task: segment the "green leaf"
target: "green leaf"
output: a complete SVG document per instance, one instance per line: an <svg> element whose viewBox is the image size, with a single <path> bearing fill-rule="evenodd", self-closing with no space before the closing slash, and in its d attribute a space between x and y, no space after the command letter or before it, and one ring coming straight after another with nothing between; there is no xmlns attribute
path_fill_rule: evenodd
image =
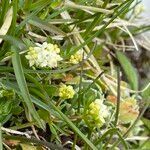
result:
<svg viewBox="0 0 150 150"><path fill-rule="evenodd" d="M150 130L150 120L143 117L142 119L141 119L146 127Z"/></svg>
<svg viewBox="0 0 150 150"><path fill-rule="evenodd" d="M52 0L52 2L50 6L54 9L57 8L60 4L61 6L62 1L60 0Z"/></svg>
<svg viewBox="0 0 150 150"><path fill-rule="evenodd" d="M50 119L50 115L48 111L41 109L39 109L38 112L39 116L47 123L51 121Z"/></svg>
<svg viewBox="0 0 150 150"><path fill-rule="evenodd" d="M147 102L150 97L150 86L145 90L144 91L142 94L142 96L146 101L147 99Z"/></svg>
<svg viewBox="0 0 150 150"><path fill-rule="evenodd" d="M27 106L29 111L33 117L38 123L41 128L44 129L45 129L45 127L43 123L42 123L40 118L37 112L36 111L34 106L31 100L27 85L25 80L24 73L23 71L21 62L18 50L17 51L15 47L12 47L12 53L13 51L12 60L13 65L16 78L16 79L18 83L19 89L20 87L21 94Z"/></svg>
<svg viewBox="0 0 150 150"><path fill-rule="evenodd" d="M142 146L141 148L140 146L141 150L148 150L150 147L150 143L149 139L145 142L144 143Z"/></svg>
<svg viewBox="0 0 150 150"><path fill-rule="evenodd" d="M60 35L67 36L65 32L64 32L59 28L42 20L37 17L33 17L32 19L28 21L29 23L41 29L43 29L52 33Z"/></svg>
<svg viewBox="0 0 150 150"><path fill-rule="evenodd" d="M138 81L137 72L133 66L132 65L130 61L127 57L127 56L125 55L121 52L117 51L116 54L117 58L123 69L125 74L126 74L126 76L129 82L132 89L134 90L138 90Z"/></svg>
<svg viewBox="0 0 150 150"><path fill-rule="evenodd" d="M24 109L20 106L16 106L12 108L12 114L14 115L18 115L24 111Z"/></svg>
<svg viewBox="0 0 150 150"><path fill-rule="evenodd" d="M30 8L30 12L32 10L36 10L37 9L42 7L40 6L44 6L42 5L47 6L48 6L50 2L49 0L37 0L39 1L35 1L35 2L31 4Z"/></svg>
<svg viewBox="0 0 150 150"><path fill-rule="evenodd" d="M13 36L7 35L2 36L4 35L0 35L0 38L4 39L4 40L9 42L10 44L15 46L22 50L23 49L27 48L26 47L24 43L19 39Z"/></svg>
<svg viewBox="0 0 150 150"><path fill-rule="evenodd" d="M12 106L12 101L3 99L0 99L0 123L3 123L4 121L11 112Z"/></svg>
<svg viewBox="0 0 150 150"><path fill-rule="evenodd" d="M54 85L47 85L45 86L44 87L44 88L49 96L52 97L58 95L57 91L58 93L58 88Z"/></svg>
<svg viewBox="0 0 150 150"><path fill-rule="evenodd" d="M9 1L7 1L3 0L2 2L1 0L1 9L0 14L1 12L0 19L0 26L1 26L5 18L7 12L9 8Z"/></svg>
<svg viewBox="0 0 150 150"><path fill-rule="evenodd" d="M54 125L49 123L50 129L52 133L52 138L55 139L56 138L60 143L61 141L58 134L57 133L57 132L54 126L52 126Z"/></svg>
<svg viewBox="0 0 150 150"><path fill-rule="evenodd" d="M97 91L91 88L91 89L88 90L84 93L83 98L83 102L85 107L87 107L90 103L96 99L97 95Z"/></svg>

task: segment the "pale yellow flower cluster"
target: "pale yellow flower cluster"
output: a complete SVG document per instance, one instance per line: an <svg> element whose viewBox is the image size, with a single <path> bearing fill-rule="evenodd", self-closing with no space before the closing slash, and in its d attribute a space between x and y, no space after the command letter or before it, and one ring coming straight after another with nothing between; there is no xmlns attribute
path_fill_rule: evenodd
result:
<svg viewBox="0 0 150 150"><path fill-rule="evenodd" d="M95 126L100 127L105 123L105 119L108 115L109 113L107 109L107 106L103 104L103 101L99 99L97 99L89 105L89 108L87 112L87 117L86 119L89 124L90 125L91 125Z"/></svg>
<svg viewBox="0 0 150 150"><path fill-rule="evenodd" d="M131 98L126 98L125 100L120 103L120 106L119 119L122 123L129 123L135 121L136 117L137 118L139 114L139 108L137 104L136 99L129 97Z"/></svg>
<svg viewBox="0 0 150 150"><path fill-rule="evenodd" d="M73 64L77 64L82 61L83 53L80 49L78 52L76 52L73 56L72 54L69 61L71 61L69 62Z"/></svg>
<svg viewBox="0 0 150 150"><path fill-rule="evenodd" d="M59 89L59 97L61 97L63 99L70 99L74 97L75 92L72 86L70 85L66 86L68 85L62 84Z"/></svg>
<svg viewBox="0 0 150 150"><path fill-rule="evenodd" d="M35 65L37 67L46 67L53 68L57 67L58 63L58 62L62 60L61 56L59 55L60 51L60 50L56 44L53 44L45 42L42 44L36 43L37 46L35 47L30 47L28 52L26 56L26 60L27 59L29 60L29 64L30 66L34 66Z"/></svg>
<svg viewBox="0 0 150 150"><path fill-rule="evenodd" d="M38 51L39 51L41 50L37 47L29 47L29 50L26 56L26 57L29 61L29 65L32 66L37 63L36 62L36 61L38 57Z"/></svg>

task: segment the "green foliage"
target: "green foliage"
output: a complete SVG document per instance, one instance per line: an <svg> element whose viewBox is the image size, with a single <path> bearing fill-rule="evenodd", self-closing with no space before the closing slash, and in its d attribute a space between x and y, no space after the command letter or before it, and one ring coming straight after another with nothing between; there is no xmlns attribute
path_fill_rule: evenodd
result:
<svg viewBox="0 0 150 150"><path fill-rule="evenodd" d="M1 100L0 105L0 122L3 123L8 115L10 114L12 107L12 102L10 101L6 101L5 103L5 100Z"/></svg>
<svg viewBox="0 0 150 150"><path fill-rule="evenodd" d="M0 90L0 123L3 124L6 120L9 115L11 115L13 102L14 100L14 94L15 94L13 90L9 89L8 89L1 87Z"/></svg>
<svg viewBox="0 0 150 150"><path fill-rule="evenodd" d="M0 150L4 146L16 149L42 149L46 147L52 149L63 149L66 143L70 143L72 150L78 146L82 149L88 150L107 149L119 148L124 149L139 147L142 149L149 146L149 142L134 141L135 143L129 142L125 139L129 132L134 136L148 136L144 129L136 134L130 130L136 126L136 122L130 116L128 125L119 118L119 104L127 98L131 98L131 94L138 101L141 97L145 100L149 100L149 87L142 93L137 93L135 95L133 90L138 90L138 73L125 54L121 52L126 48L134 46L125 41L133 40L131 33L134 35L144 30L148 30L148 26L143 25L137 28L133 26L134 21L134 9L136 9L136 5L134 0L123 0L113 1L91 0L87 1L83 0L65 1L55 0L51 1L47 0L14 0L10 1L2 0L0 2L0 89ZM113 57L115 58L115 52L123 71L122 72L128 80L120 81L120 88L117 92L116 68ZM73 95L62 98L59 93L60 85L63 84L72 89ZM137 104L135 108L132 103L127 103L122 109L129 115L134 115L135 112L140 112ZM75 58L75 54L80 51L81 60L74 64L70 61L70 58ZM149 120L145 118L141 118L145 126L141 129L149 128ZM32 59L27 59L27 54L31 48L39 49L28 56ZM50 64L42 68L42 64L49 62L54 66L49 68ZM59 56L59 49L62 60L57 63L56 56ZM126 25L131 34L124 32L124 25ZM120 95L120 101L116 104L116 99L118 92ZM39 66L35 65L38 59L42 59ZM18 132L12 130L18 130L22 136L18 136ZM37 51L42 55L36 57ZM115 121L115 114L117 108L117 116ZM10 16L6 16L8 12L11 12ZM3 132L4 127L9 129ZM33 65L28 61L34 61ZM100 103L94 103L98 99ZM8 141L12 140L12 146ZM140 114L138 120L143 116ZM69 92L65 95L72 95ZM114 127L114 121L117 122ZM54 57L47 57L50 55ZM5 25L6 31L3 25Z"/></svg>

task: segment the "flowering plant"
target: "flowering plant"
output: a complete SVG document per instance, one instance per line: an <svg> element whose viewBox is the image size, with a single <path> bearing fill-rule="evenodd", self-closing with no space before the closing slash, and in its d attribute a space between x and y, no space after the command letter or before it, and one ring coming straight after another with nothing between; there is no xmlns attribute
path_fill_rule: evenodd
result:
<svg viewBox="0 0 150 150"><path fill-rule="evenodd" d="M146 36L138 34L149 29L148 21L142 23L137 21L138 17L142 21L140 14L144 9L139 5L139 0L87 0L50 0L0 0L0 150L6 149L11 149L16 150L20 149L25 150L44 150L48 149L57 150L69 149L74 150L81 150L134 149L150 149L149 142L149 100L148 70L149 66L147 62L149 55L144 57L144 68L141 63L143 54L148 54L146 50L149 49Z"/></svg>

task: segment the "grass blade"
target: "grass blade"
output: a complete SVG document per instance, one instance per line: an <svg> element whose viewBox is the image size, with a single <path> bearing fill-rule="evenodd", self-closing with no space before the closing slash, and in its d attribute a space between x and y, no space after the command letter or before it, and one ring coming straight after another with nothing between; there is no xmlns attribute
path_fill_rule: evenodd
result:
<svg viewBox="0 0 150 150"><path fill-rule="evenodd" d="M9 7L9 1L2 0L1 3L1 9L0 22L0 26L1 26L3 22Z"/></svg>
<svg viewBox="0 0 150 150"><path fill-rule="evenodd" d="M0 29L0 35L5 35L8 31L11 25L13 13L13 8L11 7L8 11L6 15L6 17L4 22L1 28ZM0 37L0 42L1 44L2 40Z"/></svg>
<svg viewBox="0 0 150 150"><path fill-rule="evenodd" d="M20 87L21 94L30 112L34 119L38 122L39 126L43 129L45 128L44 124L41 121L39 115L38 115L32 102L30 96L27 85L25 79L23 71L21 62L19 54L15 47L12 47L12 53L13 51L12 60L13 65L16 78L16 79L18 83L19 89Z"/></svg>
<svg viewBox="0 0 150 150"><path fill-rule="evenodd" d="M117 132L118 129L116 128L112 128L108 130L95 142L95 145L97 145L104 140L107 136L107 135L111 135Z"/></svg>
<svg viewBox="0 0 150 150"><path fill-rule="evenodd" d="M116 53L118 60L122 67L124 71L131 86L131 87L133 90L137 90L138 88L138 80L137 73L135 69L132 65L128 58L121 52L117 51Z"/></svg>
<svg viewBox="0 0 150 150"><path fill-rule="evenodd" d="M29 20L29 23L35 26L41 28L39 29L43 29L52 33L56 34L60 35L58 34L65 36L67 36L65 32L64 32L60 29L55 26L44 21L36 17L35 17L33 18L31 19L33 20Z"/></svg>
<svg viewBox="0 0 150 150"><path fill-rule="evenodd" d="M102 32L103 34L105 30L108 25L121 14L128 9L128 8L134 0L129 0L125 1L122 5L121 3L121 6L118 7L113 14L114 14L108 22L102 26L102 28L86 40L84 41L86 42L84 42L80 45L72 49L72 52L76 52L80 49L82 48L89 43L96 37L102 34Z"/></svg>
<svg viewBox="0 0 150 150"><path fill-rule="evenodd" d="M12 3L13 7L13 16L11 26L11 28L9 32L11 35L15 35L15 30L17 18L18 4L18 0L14 0Z"/></svg>

